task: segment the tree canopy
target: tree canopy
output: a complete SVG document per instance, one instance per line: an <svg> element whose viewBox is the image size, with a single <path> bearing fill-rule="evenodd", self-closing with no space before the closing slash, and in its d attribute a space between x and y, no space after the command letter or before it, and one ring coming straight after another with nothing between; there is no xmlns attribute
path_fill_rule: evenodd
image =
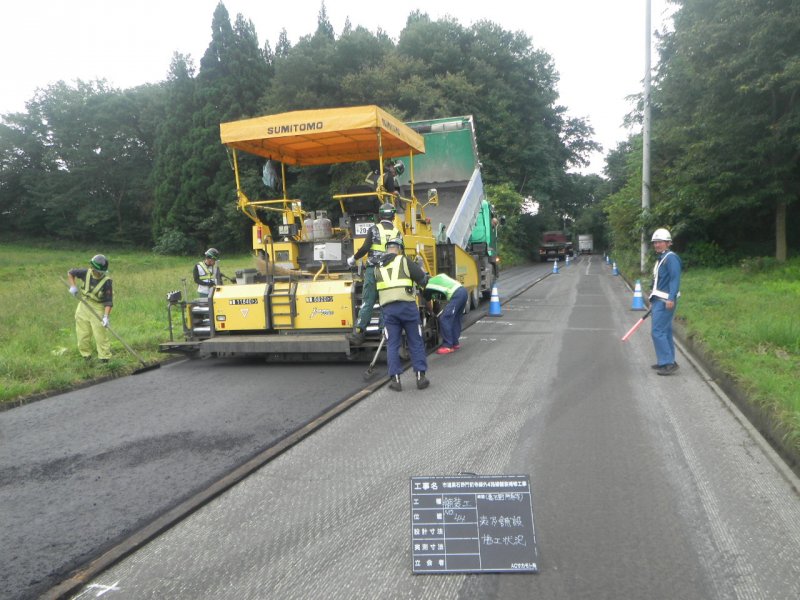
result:
<svg viewBox="0 0 800 600"><path fill-rule="evenodd" d="M674 30L665 34L660 41L660 60L653 91L653 214L638 216L635 205L638 201L636 178L641 179L641 170L629 169L618 192L609 199L608 210L616 243L626 245L625 239L642 227L670 226L675 237L719 248L732 258L741 253L768 253L770 244L778 260L786 260L787 245L799 243L797 207L800 186L800 9L794 0L681 0L674 16ZM610 176L619 175L625 160L615 153L608 164ZM631 143L626 150L641 153L641 143Z"/></svg>
<svg viewBox="0 0 800 600"><path fill-rule="evenodd" d="M222 239L227 245L246 249L249 241L249 221L237 212L230 162L219 140L219 122L298 109L376 104L407 121L470 114L475 117L486 182L505 185L519 198L534 197L564 213L577 205L563 197L573 186L567 169L584 164L595 145L589 123L568 116L558 101L558 73L550 56L534 47L530 38L486 20L467 27L450 18L434 20L421 11L411 13L396 43L381 30L374 33L349 22L336 34L322 2L315 30L291 45L284 29L272 50L269 42L260 43L253 23L240 14L233 21L221 1L212 14L209 46L196 67L191 57L175 54L164 81L132 90L114 90L103 82L59 83L39 92L27 105L28 112L4 116L0 134L0 195L1 229L35 236L43 230L57 237L150 246L164 252L195 252ZM329 206L337 185L351 177L345 169L318 168L289 171L290 192L312 209ZM267 193L259 176L260 164L244 162L243 185L256 196Z"/></svg>

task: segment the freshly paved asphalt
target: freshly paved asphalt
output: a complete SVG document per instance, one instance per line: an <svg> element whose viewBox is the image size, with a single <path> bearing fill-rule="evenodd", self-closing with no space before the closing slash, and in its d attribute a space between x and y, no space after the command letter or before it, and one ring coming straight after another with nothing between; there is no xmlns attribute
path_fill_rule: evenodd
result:
<svg viewBox="0 0 800 600"><path fill-rule="evenodd" d="M237 467L337 403L362 389L365 364L267 364L259 360L186 360L131 377L117 379L0 412L0 567L0 599L34 598L66 577L70 572L190 498ZM508 270L502 282L510 291L530 283L532 273L545 273L545 265L533 268ZM385 364L376 365L377 377L385 374Z"/></svg>

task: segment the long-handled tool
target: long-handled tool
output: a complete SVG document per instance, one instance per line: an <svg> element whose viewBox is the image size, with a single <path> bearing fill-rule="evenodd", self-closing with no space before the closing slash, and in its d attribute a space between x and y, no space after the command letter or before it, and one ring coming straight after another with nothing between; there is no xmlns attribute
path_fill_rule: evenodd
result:
<svg viewBox="0 0 800 600"><path fill-rule="evenodd" d="M652 309L651 307L634 325L621 339L623 342L627 340L643 323L651 314Z"/></svg>
<svg viewBox="0 0 800 600"><path fill-rule="evenodd" d="M117 334L110 326L105 326L108 330L132 355L136 357L143 366L132 373L137 374L156 369L162 366L158 363L150 364L148 365L140 355ZM87 301L78 294L77 299L102 323L102 318L92 307ZM61 279L61 280L68 288L70 287L69 283Z"/></svg>
<svg viewBox="0 0 800 600"><path fill-rule="evenodd" d="M363 375L363 379L367 381L372 378L374 369L381 351L385 342L385 332L382 332L380 341L373 358L368 368Z"/></svg>

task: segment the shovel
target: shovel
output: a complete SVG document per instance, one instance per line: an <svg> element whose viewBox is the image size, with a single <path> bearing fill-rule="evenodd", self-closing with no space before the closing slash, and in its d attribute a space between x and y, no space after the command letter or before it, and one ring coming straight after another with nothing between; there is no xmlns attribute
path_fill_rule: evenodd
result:
<svg viewBox="0 0 800 600"><path fill-rule="evenodd" d="M381 351L384 345L385 341L385 332L382 332L380 341L373 358L368 368L363 375L363 380L368 381L372 378L374 370L376 364Z"/></svg>
<svg viewBox="0 0 800 600"><path fill-rule="evenodd" d="M134 375L159 368L162 366L158 363L148 365L140 355L129 345L109 326L107 326L108 331L142 364L142 367L133 372ZM102 318L92 307L87 301L79 295L77 297L79 301L85 305L88 309L98 320L102 322ZM61 281L69 288L70 287L68 283L62 279Z"/></svg>

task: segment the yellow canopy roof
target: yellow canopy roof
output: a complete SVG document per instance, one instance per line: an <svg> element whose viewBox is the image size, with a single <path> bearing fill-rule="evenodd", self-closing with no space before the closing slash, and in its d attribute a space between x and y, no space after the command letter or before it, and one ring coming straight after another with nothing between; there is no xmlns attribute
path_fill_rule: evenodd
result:
<svg viewBox="0 0 800 600"><path fill-rule="evenodd" d="M423 137L379 107L372 105L355 107L296 111L220 124L220 136L223 144L249 153L295 165L317 165L378 159L379 153L379 130L384 158L389 158L425 152Z"/></svg>

